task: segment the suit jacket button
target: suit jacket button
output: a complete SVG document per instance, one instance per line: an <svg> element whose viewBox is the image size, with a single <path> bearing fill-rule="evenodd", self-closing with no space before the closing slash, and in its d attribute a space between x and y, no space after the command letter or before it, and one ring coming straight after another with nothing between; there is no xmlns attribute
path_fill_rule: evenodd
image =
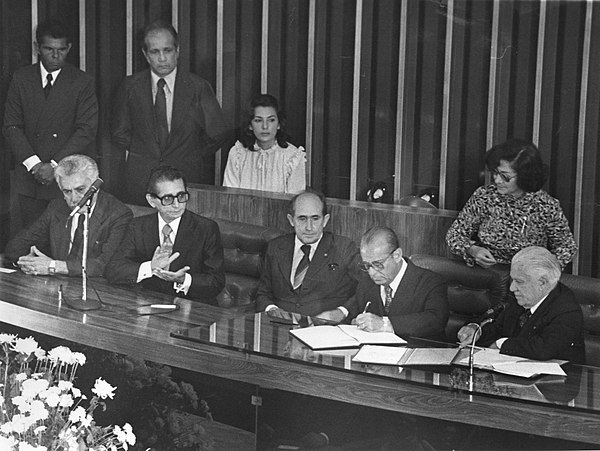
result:
<svg viewBox="0 0 600 451"><path fill-rule="evenodd" d="M58 136L55 132L52 136L53 138L57 138Z"/></svg>

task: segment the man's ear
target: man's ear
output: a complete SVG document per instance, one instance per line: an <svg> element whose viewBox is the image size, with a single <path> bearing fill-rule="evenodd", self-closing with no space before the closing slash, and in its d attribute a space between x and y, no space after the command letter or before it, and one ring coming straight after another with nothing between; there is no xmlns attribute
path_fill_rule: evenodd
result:
<svg viewBox="0 0 600 451"><path fill-rule="evenodd" d="M326 214L325 216L324 214L323 224L323 228L325 228L326 227L328 223L330 218L330 214Z"/></svg>
<svg viewBox="0 0 600 451"><path fill-rule="evenodd" d="M403 255L403 253L402 248L398 247L393 253L394 259L397 263L398 262L402 259Z"/></svg>
<svg viewBox="0 0 600 451"><path fill-rule="evenodd" d="M148 203L152 208L156 208L155 204L154 203L155 200L153 196L147 193L146 195L146 199Z"/></svg>
<svg viewBox="0 0 600 451"><path fill-rule="evenodd" d="M292 215L288 214L287 213L287 218L291 226L294 227L293 219Z"/></svg>

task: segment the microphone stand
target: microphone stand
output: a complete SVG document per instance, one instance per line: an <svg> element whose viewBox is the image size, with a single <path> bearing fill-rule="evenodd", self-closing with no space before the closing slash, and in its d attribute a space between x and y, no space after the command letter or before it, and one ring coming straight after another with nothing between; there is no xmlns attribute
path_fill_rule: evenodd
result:
<svg viewBox="0 0 600 451"><path fill-rule="evenodd" d="M473 335L473 336L470 348L469 357L469 391L473 393L474 383L474 355L475 343L477 339L477 332L479 332L481 337L482 329L478 323L474 323L477 327Z"/></svg>
<svg viewBox="0 0 600 451"><path fill-rule="evenodd" d="M69 300L65 298L65 302L72 308L83 311L94 310L100 309L102 305L98 299L87 299L87 261L88 247L89 225L89 219L91 212L91 205L93 196L87 201L84 215L82 253L82 297Z"/></svg>

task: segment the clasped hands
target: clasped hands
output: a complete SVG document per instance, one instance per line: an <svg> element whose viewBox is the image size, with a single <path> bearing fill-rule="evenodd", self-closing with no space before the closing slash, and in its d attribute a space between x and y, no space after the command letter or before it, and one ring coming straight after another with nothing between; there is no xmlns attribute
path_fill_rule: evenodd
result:
<svg viewBox="0 0 600 451"><path fill-rule="evenodd" d="M29 254L22 256L18 259L17 264L24 273L30 275L48 275L50 262L52 259L39 250L36 246L31 246Z"/></svg>
<svg viewBox="0 0 600 451"><path fill-rule="evenodd" d="M36 181L37 182L43 185L51 184L54 180L54 168L51 163L47 163L39 162L31 169L31 173Z"/></svg>
<svg viewBox="0 0 600 451"><path fill-rule="evenodd" d="M152 274L166 281L182 284L185 280L185 274L190 270L190 266L185 266L176 271L169 271L168 268L170 264L180 256L180 252L176 252L170 255L162 251L160 245L155 249L151 263Z"/></svg>
<svg viewBox="0 0 600 451"><path fill-rule="evenodd" d="M486 269L498 263L491 253L487 248L481 246L473 245L468 249L468 253L474 258L476 263L480 266Z"/></svg>

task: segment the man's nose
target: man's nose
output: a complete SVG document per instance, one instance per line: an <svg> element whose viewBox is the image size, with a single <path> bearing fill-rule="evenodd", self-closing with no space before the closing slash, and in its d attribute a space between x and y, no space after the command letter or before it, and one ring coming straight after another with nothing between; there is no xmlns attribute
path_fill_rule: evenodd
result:
<svg viewBox="0 0 600 451"><path fill-rule="evenodd" d="M313 221L309 219L306 224L306 229L308 230L312 230L313 228Z"/></svg>
<svg viewBox="0 0 600 451"><path fill-rule="evenodd" d="M166 61L166 54L163 52L159 52L159 61Z"/></svg>

